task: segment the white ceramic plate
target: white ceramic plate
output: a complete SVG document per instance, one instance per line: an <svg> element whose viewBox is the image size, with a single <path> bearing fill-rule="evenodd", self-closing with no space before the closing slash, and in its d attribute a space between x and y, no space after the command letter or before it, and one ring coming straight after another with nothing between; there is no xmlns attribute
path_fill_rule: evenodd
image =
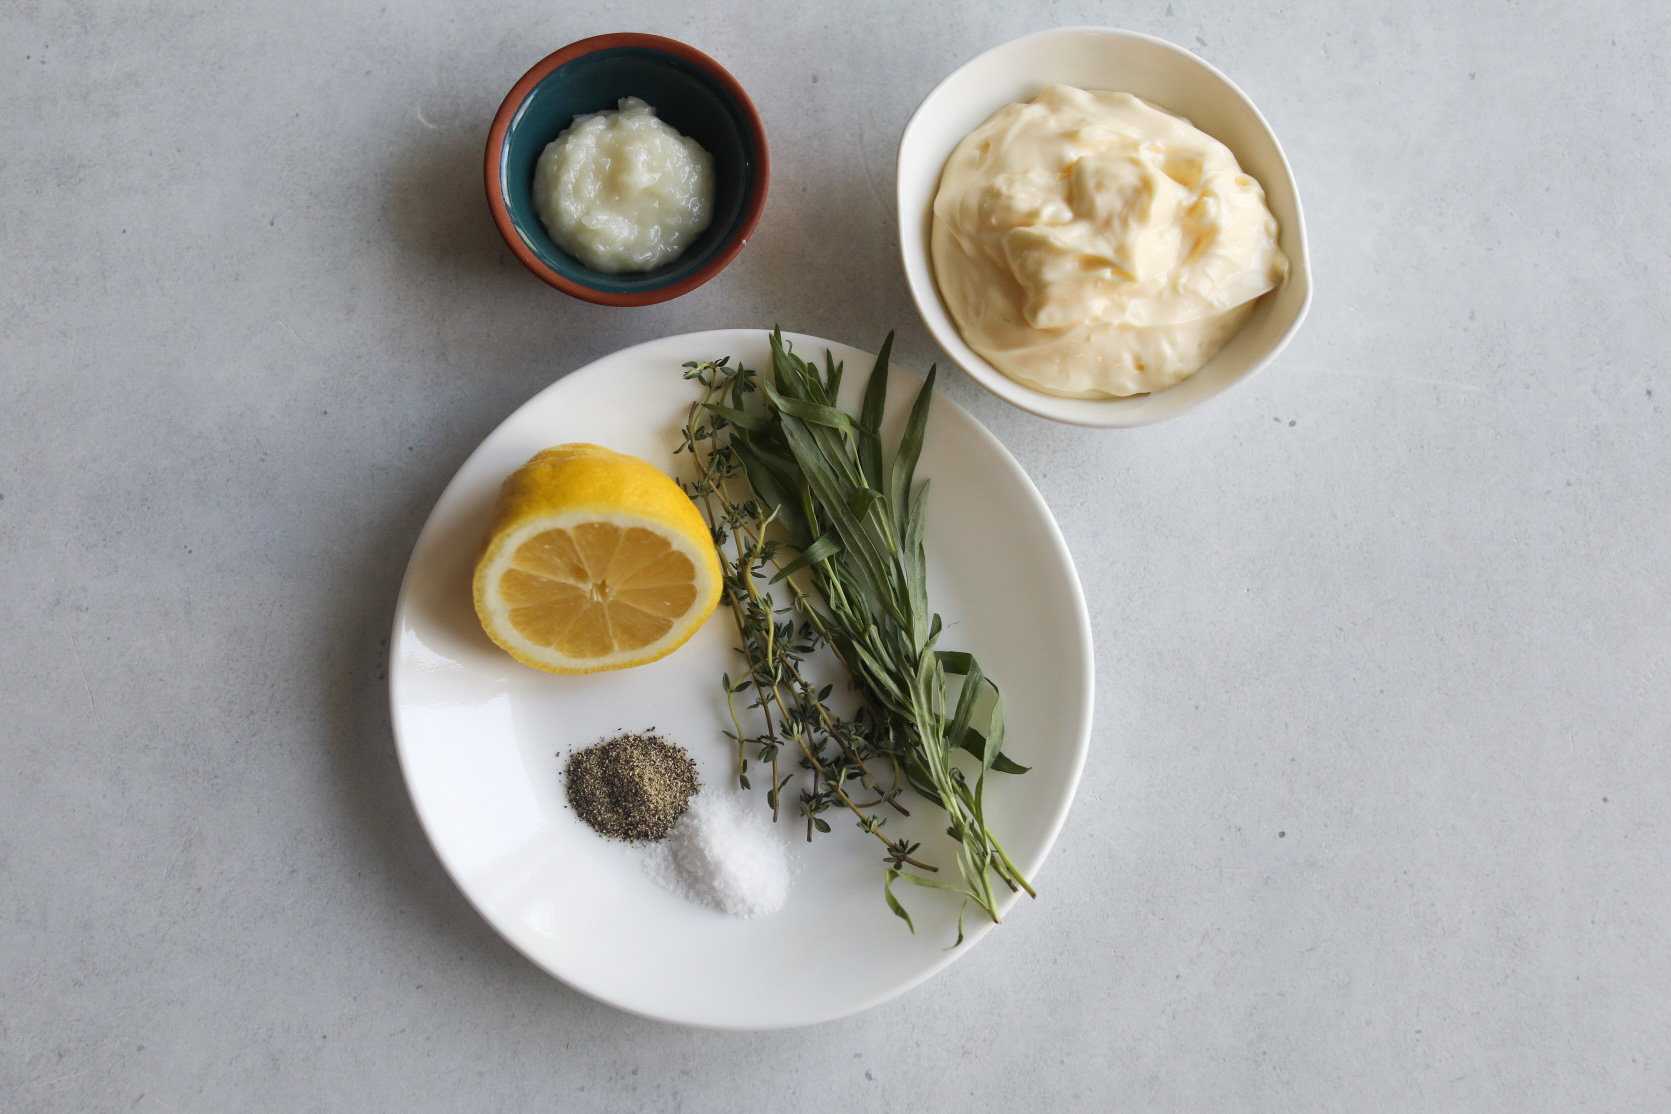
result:
<svg viewBox="0 0 1671 1114"><path fill-rule="evenodd" d="M707 792L730 792L734 778L719 676L737 668L734 627L721 611L679 651L650 666L589 677L552 676L520 665L489 643L473 615L469 574L502 478L540 449L568 441L592 441L645 458L671 472L686 459L671 453L694 388L680 377L683 361L729 355L757 368L770 367L764 332L727 330L672 337L627 349L563 378L512 414L469 458L442 495L415 547L396 608L390 677L393 722L402 768L420 819L444 866L479 912L525 956L572 987L628 1011L680 1023L732 1028L790 1027L839 1017L881 1003L963 956L991 926L968 917L965 944L953 950L959 903L935 891L899 886L917 924L915 936L883 905L881 845L842 820L812 843L789 841L799 871L788 904L775 915L742 921L691 903L660 888L642 869L642 850L600 838L566 808L561 777L564 755L621 731L654 727L693 754ZM987 818L1014 859L1048 896L1054 881L1038 871L1066 815L1087 752L1092 704L1092 649L1083 596L1061 534L1037 491L1009 453L969 415L942 395L936 398L918 476L933 483L926 540L932 603L947 622L942 646L972 650L1004 691L1008 729L1005 753L1033 769L1023 776L994 775L987 789ZM794 335L797 353L819 359L827 347L846 364L851 406L874 358L842 345ZM889 821L891 832L916 832L930 854L950 846L922 801L909 822ZM921 380L896 369L889 414L894 431Z"/></svg>

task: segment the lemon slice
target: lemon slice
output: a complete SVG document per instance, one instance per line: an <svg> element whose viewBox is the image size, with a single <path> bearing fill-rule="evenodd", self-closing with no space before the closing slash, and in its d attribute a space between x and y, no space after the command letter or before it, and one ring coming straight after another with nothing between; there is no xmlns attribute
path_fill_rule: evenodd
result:
<svg viewBox="0 0 1671 1114"><path fill-rule="evenodd" d="M710 532L698 509L674 481L646 461L591 444L568 444L540 452L505 481L474 577L473 590L476 612L488 636L520 662L553 673L586 673L637 666L662 658L683 644L715 610L721 592L721 571Z"/></svg>

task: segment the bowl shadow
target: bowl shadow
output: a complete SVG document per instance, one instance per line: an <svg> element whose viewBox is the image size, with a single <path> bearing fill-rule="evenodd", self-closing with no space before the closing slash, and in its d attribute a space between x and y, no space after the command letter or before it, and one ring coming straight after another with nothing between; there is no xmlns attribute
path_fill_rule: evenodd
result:
<svg viewBox="0 0 1671 1114"><path fill-rule="evenodd" d="M479 281L482 276L501 272L520 287L527 276L498 234L485 199L482 136L486 134L487 119L476 125L439 128L414 135L410 143L397 148L387 169L386 219L392 239L408 254L407 265Z"/></svg>

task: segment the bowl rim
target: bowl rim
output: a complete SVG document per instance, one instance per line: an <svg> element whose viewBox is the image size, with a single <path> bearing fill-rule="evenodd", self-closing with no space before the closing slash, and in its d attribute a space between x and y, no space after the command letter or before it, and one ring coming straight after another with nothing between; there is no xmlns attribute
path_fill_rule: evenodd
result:
<svg viewBox="0 0 1671 1114"><path fill-rule="evenodd" d="M1024 411L1057 422L1091 428L1135 428L1179 417L1218 397L1262 371L1286 348L1309 314L1313 296L1309 246L1300 191L1292 166L1277 134L1255 102L1231 78L1213 64L1174 42L1138 31L1098 25L1072 25L1038 30L991 46L952 69L925 94L904 125L896 151L896 215L900 230L900 256L911 298L931 336L960 370L987 392ZM1194 399L1163 411L1125 415L1131 402L1150 399L1165 392L1127 398L1085 399L1060 397L1030 388L1009 377L971 349L974 367L949 346L928 309L931 303L943 311L957 340L968 347L945 305L933 273L932 256L922 244L916 248L926 263L930 290L923 290L911 271L912 251L905 234L908 205L899 175L908 144L925 110L960 74L990 57L1035 40L1087 34L1156 46L1207 72L1247 108L1271 142L1293 198L1295 236L1299 251L1291 254L1288 281L1302 283L1302 296L1291 324L1243 374Z"/></svg>
<svg viewBox="0 0 1671 1114"><path fill-rule="evenodd" d="M676 298L706 283L732 262L752 235L762 215L770 180L770 158L763 122L753 102L736 78L712 57L679 40L646 33L616 32L580 39L549 54L528 70L513 86L500 105L491 125L485 152L485 183L488 202L496 227L509 248L525 266L545 282L578 299L602 305L629 307L655 304ZM737 226L717 252L702 267L674 283L652 289L626 292L601 291L555 272L529 248L518 231L505 202L501 165L505 140L511 121L528 97L547 76L568 63L592 53L625 47L638 48L670 55L693 64L715 81L740 109L748 139L756 154L753 178L756 185Z"/></svg>

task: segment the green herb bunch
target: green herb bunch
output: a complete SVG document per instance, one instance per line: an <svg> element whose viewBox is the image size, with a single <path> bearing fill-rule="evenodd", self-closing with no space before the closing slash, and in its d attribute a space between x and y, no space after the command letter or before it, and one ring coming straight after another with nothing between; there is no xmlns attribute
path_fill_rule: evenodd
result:
<svg viewBox="0 0 1671 1114"><path fill-rule="evenodd" d="M685 488L706 514L724 567L725 594L749 669L742 677L724 676L740 785L748 788L750 760L770 768L768 803L777 818L796 767L809 773L798 798L808 837L831 829L826 815L843 808L886 848L884 895L891 910L911 924L892 887L899 880L956 893L998 922L997 885L1034 892L986 824L983 803L987 774L1026 772L1002 754L1004 722L998 689L967 652L938 649L942 620L928 610L923 538L929 484L914 482L933 393L933 368L917 395L891 460L885 459L882 431L892 333L883 344L855 417L838 406L843 369L827 352L822 369L799 358L774 330L771 380L727 359L685 365L685 376L703 390L690 409L679 450L693 456L697 475ZM945 813L961 883L933 876L939 869L919 858L920 846L885 833L888 812L909 815L899 798L907 787ZM807 660L826 646L849 672L861 701L858 712L844 718L828 706L833 687L808 680ZM743 727L746 718L762 726L752 733Z"/></svg>

